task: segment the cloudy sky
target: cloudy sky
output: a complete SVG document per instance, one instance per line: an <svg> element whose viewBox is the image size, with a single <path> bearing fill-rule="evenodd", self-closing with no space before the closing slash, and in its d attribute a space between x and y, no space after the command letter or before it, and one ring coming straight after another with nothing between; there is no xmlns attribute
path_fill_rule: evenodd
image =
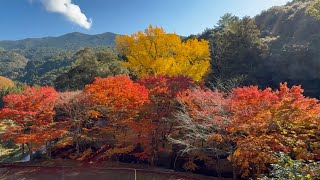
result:
<svg viewBox="0 0 320 180"><path fill-rule="evenodd" d="M208 27L213 27L222 15L228 12L240 16L248 15L254 16L263 10L276 5L282 5L288 2L288 0L225 0L221 1L215 0L0 0L0 18L1 16L0 40L13 40L34 37L57 36L72 32L81 32L91 34L95 34L107 32L112 32L122 34L130 34L144 29L150 24L164 27L169 32L175 32L181 35L198 34Z"/></svg>

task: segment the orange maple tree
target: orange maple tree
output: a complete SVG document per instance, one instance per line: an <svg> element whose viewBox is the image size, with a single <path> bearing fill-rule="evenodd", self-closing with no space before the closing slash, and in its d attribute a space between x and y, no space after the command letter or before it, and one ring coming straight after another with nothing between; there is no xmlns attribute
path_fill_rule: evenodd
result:
<svg viewBox="0 0 320 180"><path fill-rule="evenodd" d="M230 157L234 164L240 168L243 177L257 177L262 173L267 170L269 164L276 162L276 158L274 152L280 151L289 152L297 158L308 160L316 157L316 153L319 149L319 143L320 139L317 135L320 129L320 108L318 100L309 98L303 96L303 91L300 86L295 86L288 88L286 83L280 85L279 91L272 91L271 89L261 90L254 86L235 89L232 94L232 108L234 112L234 124L230 127L229 132L235 135L233 140L236 142L237 146L234 152Z"/></svg>
<svg viewBox="0 0 320 180"><path fill-rule="evenodd" d="M89 112L93 118L98 118L104 121L103 125L100 129L106 133L105 139L110 139L110 142L114 142L115 146L112 150L109 150L108 155L127 153L131 153L139 141L139 128L141 128L141 122L137 118L138 115L143 107L149 102L149 98L147 89L139 84L132 81L128 76L118 75L119 76L104 78L98 78L91 84L86 87L84 92L88 94L89 100L94 104L93 109Z"/></svg>

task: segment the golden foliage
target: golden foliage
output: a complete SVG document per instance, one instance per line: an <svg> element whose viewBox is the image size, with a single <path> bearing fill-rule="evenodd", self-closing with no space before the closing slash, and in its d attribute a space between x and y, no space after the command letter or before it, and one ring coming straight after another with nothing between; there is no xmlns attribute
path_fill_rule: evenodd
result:
<svg viewBox="0 0 320 180"><path fill-rule="evenodd" d="M84 160L92 154L93 152L91 148L88 148L88 149L84 151L81 155L82 156L76 159L79 161L83 161Z"/></svg>
<svg viewBox="0 0 320 180"><path fill-rule="evenodd" d="M270 138L269 136L265 135L261 137L257 137L251 136L237 142L237 148L229 158L240 170L243 178L248 177L258 177L264 172L268 169L268 165L272 163L276 163L276 159L273 152L272 148L269 146L268 142ZM230 157L231 157L233 158L231 160Z"/></svg>
<svg viewBox="0 0 320 180"><path fill-rule="evenodd" d="M306 12L306 13L315 18L318 20L320 20L320 2L319 0L315 0L307 7Z"/></svg>
<svg viewBox="0 0 320 180"><path fill-rule="evenodd" d="M167 34L162 28L150 26L144 32L140 32L133 34L130 36L117 36L116 41L116 46L118 50L126 56L128 60L125 65L133 70L138 77L142 78L151 75L155 76L159 75L178 76L180 75L189 77L196 81L200 81L208 71L210 66L210 54L208 41L203 40L199 41L196 39L190 39L185 42L183 42L179 36L175 34Z"/></svg>
<svg viewBox="0 0 320 180"><path fill-rule="evenodd" d="M14 85L13 81L5 77L1 76L0 77L0 90L4 90L11 87L14 87Z"/></svg>

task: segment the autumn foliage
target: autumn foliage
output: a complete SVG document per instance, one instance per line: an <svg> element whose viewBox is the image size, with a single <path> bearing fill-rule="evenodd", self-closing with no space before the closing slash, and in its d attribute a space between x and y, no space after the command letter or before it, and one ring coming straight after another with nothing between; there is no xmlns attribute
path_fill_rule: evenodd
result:
<svg viewBox="0 0 320 180"><path fill-rule="evenodd" d="M118 50L127 57L128 61L124 64L133 70L138 77L142 78L150 76L164 75L173 76L186 76L191 78L196 81L201 81L208 71L210 66L210 54L208 41L203 40L199 41L196 39L190 39L185 42L183 42L179 36L175 34L167 34L162 28L150 26L143 32L139 32L130 36L117 36L116 41Z"/></svg>
<svg viewBox="0 0 320 180"><path fill-rule="evenodd" d="M127 58L125 65L135 72L133 79L126 75L111 76L104 78L98 77L81 91L59 93L51 87L28 87L21 93L7 95L2 98L6 106L0 110L0 122L12 122L13 126L7 128L3 140L9 140L21 145L27 145L30 156L37 150L46 147L47 153L54 151L54 157L70 158L82 161L96 161L109 159L130 162L141 162L156 165L163 157L167 157L166 162L173 164L177 161L184 162L182 166L189 171L195 171L201 168L216 168L217 174L221 175L218 167L221 159L229 160L233 167L234 179L240 171L241 178L252 178L257 179L267 172L279 162L279 155L284 153L295 161L320 161L320 104L318 99L307 98L303 94L303 89L299 86L288 87L287 83L280 84L279 90L266 89L260 90L257 86L239 87L223 92L224 88L210 89L201 81L209 69L209 50L207 41L189 40L184 42L175 34L166 34L163 29L151 26L144 32L139 32L130 36L117 36L117 47ZM0 77L0 88L13 86L11 81Z"/></svg>
<svg viewBox="0 0 320 180"><path fill-rule="evenodd" d="M14 85L13 81L5 77L1 76L0 77L0 90L6 90L7 88L14 87Z"/></svg>
<svg viewBox="0 0 320 180"><path fill-rule="evenodd" d="M84 140L88 137L85 130L88 126L90 127L93 122L90 117L89 113L92 108L93 104L89 100L89 96L81 91L74 91L72 92L66 92L60 93L55 107L56 113L57 111L56 119L65 123L66 127L70 133L72 137L73 142L76 146L77 154L78 156L80 152L80 146ZM63 147L69 145L70 145L70 139L72 138L68 138L62 142L58 145Z"/></svg>
<svg viewBox="0 0 320 180"><path fill-rule="evenodd" d="M196 88L194 89L190 89L179 94L178 99L181 105L181 110L175 113L175 120L177 124L174 129L174 133L171 134L171 141L176 144L179 144L183 146L182 153L188 153L190 156L188 161L185 165L185 168L189 170L195 170L198 166L193 162L196 160L203 160L207 166L212 166L216 163L219 163L220 157L225 155L232 151L232 146L228 136L227 129L232 122L232 114L230 108L231 99L229 98L223 93L205 88Z"/></svg>
<svg viewBox="0 0 320 180"><path fill-rule="evenodd" d="M147 108L145 108L143 115L144 127L144 134L140 137L143 137L144 141L142 144L144 147L143 152L136 154L142 158L146 158L153 159L150 161L155 161L160 151L164 151L166 145L168 145L166 137L172 132L174 126L173 122L168 121L168 119L173 117L173 113L176 109L178 102L176 98L178 94L186 90L196 86L196 85L190 78L181 76L173 77L166 76L162 75L155 76L157 77L152 76L147 78L143 78L138 80L139 83L147 88L149 95L150 102Z"/></svg>
<svg viewBox="0 0 320 180"><path fill-rule="evenodd" d="M96 106L97 112L97 116L104 116L108 117L112 121L116 122L118 121L130 119L131 115L137 112L144 104L148 102L148 93L147 89L139 84L134 82L127 76L119 75L119 76L104 78L98 78L91 84L86 87L84 92L89 94L89 98ZM119 116L121 112L125 112L124 117Z"/></svg>
<svg viewBox="0 0 320 180"><path fill-rule="evenodd" d="M32 153L33 148L38 148L55 139L59 137L64 133L64 129L60 127L53 121L53 117L55 114L54 108L55 104L58 94L53 88L49 87L43 87L39 88L27 87L25 91L20 94L11 94L2 98L5 103L5 107L0 112L0 120L10 120L14 122L14 126L8 130L8 133L4 136L8 139L11 139L18 144L26 144Z"/></svg>
<svg viewBox="0 0 320 180"><path fill-rule="evenodd" d="M137 120L137 117L143 106L149 102L149 98L147 89L139 84L134 82L127 76L119 75L119 76L104 78L98 78L91 84L86 87L84 92L88 94L90 100L94 105L93 109L90 111L92 118L99 118L105 121L106 126L99 128L103 131L105 131L107 136L111 137L115 143L114 152L109 152L109 155L126 152L127 153L132 151L134 146L138 142L141 125L141 121Z"/></svg>
<svg viewBox="0 0 320 180"><path fill-rule="evenodd" d="M268 88L262 91L255 86L236 88L231 92L213 91L187 77L179 76L174 77L162 75L143 78L133 81L128 76L120 75L114 77L98 78L91 84L87 85L83 91L59 93L49 87L28 87L20 94L10 94L4 97L5 107L0 112L0 120L5 121L12 121L15 126L8 128L4 138L28 146L30 155L36 150L44 146L50 149L52 145L57 149L66 147L75 148L75 151L68 151L62 154L69 154L69 158L83 160L96 158L101 159L117 159L125 155L129 155L142 161L154 164L159 160L160 154L172 152L178 150L171 144L180 144L180 152L189 155L183 167L192 171L198 168L197 161L204 161L206 166L216 166L222 157L228 157L235 169L239 169L243 178L252 177L257 178L269 170L270 164L277 164L277 152L283 152L289 154L291 158L305 160L319 160L320 144L319 134L320 130L320 109L319 100L303 96L303 90L299 85L288 88L286 83L280 85L279 91ZM55 146L54 140L59 143Z"/></svg>
<svg viewBox="0 0 320 180"><path fill-rule="evenodd" d="M303 91L300 86L295 86L288 88L286 83L280 85L280 89L274 92L270 89L260 90L256 87L248 87L235 89L232 95L233 101L232 108L234 112L234 123L229 132L239 134L234 140L237 144L237 148L233 154L233 162L241 169L243 177L250 176L256 176L267 170L269 164L276 161L274 152L280 151L289 153L298 159L311 160L316 159L316 154L319 150L319 144L320 140L318 134L320 126L320 108L318 100L309 98L303 96Z"/></svg>

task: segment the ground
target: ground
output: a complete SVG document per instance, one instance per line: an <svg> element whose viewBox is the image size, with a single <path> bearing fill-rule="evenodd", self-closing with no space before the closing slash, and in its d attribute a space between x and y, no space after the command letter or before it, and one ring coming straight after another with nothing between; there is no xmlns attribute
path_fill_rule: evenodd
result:
<svg viewBox="0 0 320 180"><path fill-rule="evenodd" d="M52 161L47 161L28 163L4 164L0 165L0 179L3 180L31 179L36 180L74 180L101 179L124 180L135 180L135 170L136 172L136 179L139 180L185 180L189 179L202 180L208 179L209 180L216 180L220 178L216 178L188 173L180 173L169 170L157 168L151 168L144 165L128 164L119 163L113 162L104 162L97 164L85 163L81 163L76 161L62 160L56 160Z"/></svg>

